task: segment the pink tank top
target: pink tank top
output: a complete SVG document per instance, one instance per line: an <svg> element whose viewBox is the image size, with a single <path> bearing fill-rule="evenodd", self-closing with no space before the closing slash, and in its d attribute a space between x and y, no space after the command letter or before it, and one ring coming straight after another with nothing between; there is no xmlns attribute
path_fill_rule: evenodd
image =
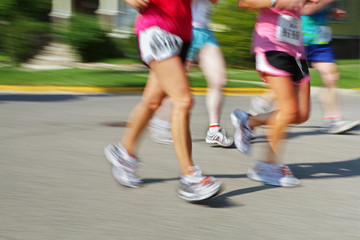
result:
<svg viewBox="0 0 360 240"><path fill-rule="evenodd" d="M191 41L192 30L191 23L192 19L191 14L191 0L151 0L150 5L139 14L136 20L135 25L135 31L138 36L139 32L153 26L157 26L164 30L165 30L180 37L183 41L187 42Z"/></svg>
<svg viewBox="0 0 360 240"><path fill-rule="evenodd" d="M299 11L293 10L282 10L274 8L268 8L259 11L255 27L253 38L253 51L256 53L270 51L280 51L285 52L297 58L302 59L306 59L302 37L300 16Z"/></svg>

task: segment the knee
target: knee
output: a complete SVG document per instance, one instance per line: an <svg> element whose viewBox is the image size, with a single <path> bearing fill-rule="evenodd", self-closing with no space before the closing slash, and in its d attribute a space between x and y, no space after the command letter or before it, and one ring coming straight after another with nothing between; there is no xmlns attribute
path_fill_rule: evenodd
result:
<svg viewBox="0 0 360 240"><path fill-rule="evenodd" d="M183 111L190 111L193 105L193 98L191 94L190 93L185 95L180 98L176 99L172 99L173 103L174 109L177 109Z"/></svg>
<svg viewBox="0 0 360 240"><path fill-rule="evenodd" d="M148 109L151 111L155 111L159 108L161 104L161 100L154 98L150 98L144 97L142 100L143 105Z"/></svg>
<svg viewBox="0 0 360 240"><path fill-rule="evenodd" d="M210 81L208 81L208 85L209 89L218 91L222 91L222 90L226 83L226 78L224 78L218 77L217 79L213 79Z"/></svg>
<svg viewBox="0 0 360 240"><path fill-rule="evenodd" d="M289 124L301 124L305 122L309 119L309 111L301 111L297 110L287 114L287 120Z"/></svg>
<svg viewBox="0 0 360 240"><path fill-rule="evenodd" d="M325 74L323 74L323 82L325 86L329 88L333 88L337 86L337 82L340 76L339 72L335 71L330 71L332 72L329 72Z"/></svg>

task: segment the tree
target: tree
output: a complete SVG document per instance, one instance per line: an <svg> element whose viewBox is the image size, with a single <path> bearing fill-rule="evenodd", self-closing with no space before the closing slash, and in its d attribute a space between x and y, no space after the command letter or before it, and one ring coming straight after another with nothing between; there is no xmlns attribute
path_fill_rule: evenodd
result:
<svg viewBox="0 0 360 240"><path fill-rule="evenodd" d="M256 11L246 10L237 8L237 0L221 0L216 6L212 16L212 20L215 26L221 26L222 29L215 33L225 57L227 64L233 67L246 68L254 68L254 56L250 53L251 47L251 41L253 29L257 13Z"/></svg>

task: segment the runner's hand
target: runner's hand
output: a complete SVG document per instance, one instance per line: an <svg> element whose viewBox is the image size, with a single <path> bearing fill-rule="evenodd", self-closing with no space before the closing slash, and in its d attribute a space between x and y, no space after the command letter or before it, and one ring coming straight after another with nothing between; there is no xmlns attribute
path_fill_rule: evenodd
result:
<svg viewBox="0 0 360 240"><path fill-rule="evenodd" d="M150 1L151 0L123 0L135 8L139 9L143 9L145 8L149 5Z"/></svg>
<svg viewBox="0 0 360 240"><path fill-rule="evenodd" d="M333 9L331 12L331 16L335 17L336 18L343 18L345 17L347 12L343 10L339 9Z"/></svg>

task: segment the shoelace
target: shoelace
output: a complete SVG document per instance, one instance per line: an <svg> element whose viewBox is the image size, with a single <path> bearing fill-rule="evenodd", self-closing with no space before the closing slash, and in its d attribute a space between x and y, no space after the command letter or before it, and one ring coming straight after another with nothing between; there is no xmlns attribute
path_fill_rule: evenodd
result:
<svg viewBox="0 0 360 240"><path fill-rule="evenodd" d="M284 166L282 168L282 172L287 176L292 175L291 171L288 167Z"/></svg>
<svg viewBox="0 0 360 240"><path fill-rule="evenodd" d="M221 128L219 128L218 133L215 135L219 136L220 139L218 140L222 143L224 143L224 142L227 137L227 135L225 129Z"/></svg>
<svg viewBox="0 0 360 240"><path fill-rule="evenodd" d="M124 153L122 149L117 146L115 146L114 150L113 148L113 153L117 156L118 162L124 166L132 170L133 170L137 167L136 166L140 164L137 160L133 159L128 160L124 158L125 153Z"/></svg>

